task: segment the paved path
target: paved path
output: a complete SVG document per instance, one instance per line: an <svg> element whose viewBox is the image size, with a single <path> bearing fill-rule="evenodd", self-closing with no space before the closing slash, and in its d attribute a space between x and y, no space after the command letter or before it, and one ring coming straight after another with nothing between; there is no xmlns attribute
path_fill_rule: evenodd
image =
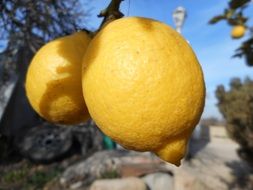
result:
<svg viewBox="0 0 253 190"><path fill-rule="evenodd" d="M216 190L245 189L244 184L240 184L243 180L245 181L248 176L249 169L247 165L241 161L237 155L236 150L238 147L238 145L229 139L217 139L213 142L210 142L202 147L189 162L184 161L181 167L177 168L169 165L173 170L175 175L175 190ZM193 142L192 146L199 148L200 144L196 142Z"/></svg>

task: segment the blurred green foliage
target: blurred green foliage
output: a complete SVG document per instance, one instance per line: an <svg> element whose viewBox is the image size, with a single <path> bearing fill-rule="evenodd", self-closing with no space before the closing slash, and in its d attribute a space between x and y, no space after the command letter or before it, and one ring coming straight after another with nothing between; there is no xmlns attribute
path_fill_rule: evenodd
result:
<svg viewBox="0 0 253 190"><path fill-rule="evenodd" d="M25 169L22 169L11 171L3 175L3 182L8 183L14 183L24 180L26 176L28 173L28 172L27 168L23 168Z"/></svg>
<svg viewBox="0 0 253 190"><path fill-rule="evenodd" d="M17 168L13 167L4 172L0 172L1 179L0 180L0 188L1 190L1 185L3 185L9 189L26 189L24 190L33 189L31 190L39 189L43 189L46 183L50 182L52 180L56 177L62 172L62 168L56 167L49 168L40 170L36 169L36 165L33 165L28 163L24 163L19 167Z"/></svg>
<svg viewBox="0 0 253 190"><path fill-rule="evenodd" d="M36 189L44 187L45 184L50 181L56 177L60 174L62 170L56 168L56 169L49 171L45 172L47 171L37 171L32 175L29 177L28 177L27 181L26 186L34 187Z"/></svg>
<svg viewBox="0 0 253 190"><path fill-rule="evenodd" d="M103 179L113 179L121 177L120 176L119 172L115 170L110 170L112 171L107 171L103 173L102 173L100 178Z"/></svg>
<svg viewBox="0 0 253 190"><path fill-rule="evenodd" d="M218 100L218 105L217 103L219 109L226 121L226 128L228 133L230 137L240 145L240 149L238 151L239 156L243 159L247 161L253 166L253 80L246 78L243 82L238 78L232 78L230 84L230 89L226 91L223 85L218 86L216 90L216 96Z"/></svg>

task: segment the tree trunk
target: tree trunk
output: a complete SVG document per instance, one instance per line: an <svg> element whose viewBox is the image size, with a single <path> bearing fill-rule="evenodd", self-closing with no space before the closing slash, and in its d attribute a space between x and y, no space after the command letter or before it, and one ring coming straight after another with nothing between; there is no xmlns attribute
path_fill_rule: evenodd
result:
<svg viewBox="0 0 253 190"><path fill-rule="evenodd" d="M11 138L14 137L14 138L18 136L18 135L22 135L25 130L23 129L29 128L34 125L39 124L39 118L33 110L30 105L26 97L25 88L24 88L26 72L31 59L33 55L33 53L26 47L22 47L24 48L20 48L18 53L17 54L18 75L18 79L15 86L10 98L3 115L0 125L0 132L4 135Z"/></svg>

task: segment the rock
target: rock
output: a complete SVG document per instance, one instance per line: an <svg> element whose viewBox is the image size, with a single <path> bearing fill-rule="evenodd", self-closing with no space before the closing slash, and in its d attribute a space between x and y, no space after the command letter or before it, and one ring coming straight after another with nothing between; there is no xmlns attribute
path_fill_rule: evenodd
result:
<svg viewBox="0 0 253 190"><path fill-rule="evenodd" d="M83 156L87 156L89 153L97 151L102 150L102 144L103 138L102 134L96 126L94 122L91 120L89 120L89 121L82 125L79 125L71 127L71 132L73 136L74 141L78 143L80 147L80 151Z"/></svg>
<svg viewBox="0 0 253 190"><path fill-rule="evenodd" d="M79 162L69 167L65 170L60 178L60 183L65 186L72 186L70 185L79 181L83 181L85 185L89 184L97 178L101 178L104 174L112 172L118 173L118 172L120 165L120 160L119 158L127 154L127 151L116 151L110 150L112 151L104 151L98 152L94 154L88 158Z"/></svg>
<svg viewBox="0 0 253 190"><path fill-rule="evenodd" d="M54 179L48 182L44 185L43 190L63 190L64 189L59 183L57 179L57 178Z"/></svg>
<svg viewBox="0 0 253 190"><path fill-rule="evenodd" d="M59 126L51 125L46 123L42 125L31 127L23 128L22 132L19 133L15 139L15 144L23 155L28 158L38 163L50 163L71 156L76 153L81 153L83 157L88 157L92 153L102 149L102 136L100 131L94 126L93 127L90 121L84 124L75 126L69 126L67 127L63 125Z"/></svg>
<svg viewBox="0 0 253 190"><path fill-rule="evenodd" d="M47 125L42 125L40 126L36 126L28 130L19 142L17 140L17 145L22 154L32 160L36 162L48 163L54 161L63 157L69 152L72 146L72 135L70 132L70 130L65 128Z"/></svg>
<svg viewBox="0 0 253 190"><path fill-rule="evenodd" d="M73 184L71 184L70 189L74 189L72 190L80 188L83 184L80 180L79 182L77 182Z"/></svg>
<svg viewBox="0 0 253 190"><path fill-rule="evenodd" d="M161 164L166 163L163 161L155 155L153 153L149 152L142 152L132 151L128 151L128 155L122 158L122 161L125 163L138 164L142 163L142 164L146 163L144 164Z"/></svg>
<svg viewBox="0 0 253 190"><path fill-rule="evenodd" d="M74 183L82 181L84 186L90 185L93 181L99 178L108 178L140 176L154 172L158 172L171 173L165 166L164 168L164 163L159 160L159 161L150 157L150 154L133 152L134 151L118 150L103 150L105 151L98 152L94 154L88 158L81 161L69 167L65 170L60 178L60 183L64 186L70 187Z"/></svg>
<svg viewBox="0 0 253 190"><path fill-rule="evenodd" d="M151 163L147 163L143 162L145 163L122 163L122 165L120 169L120 173L122 177L137 176L135 177L142 176L153 173L162 172L171 174L170 170L169 170L162 165L162 164Z"/></svg>
<svg viewBox="0 0 253 190"><path fill-rule="evenodd" d="M3 65L1 65L0 68L0 100L0 122L4 113L5 109L11 97L11 95L13 92L15 86L17 82L17 77L11 77L9 81L5 82L3 80L3 75L4 77L3 70Z"/></svg>
<svg viewBox="0 0 253 190"><path fill-rule="evenodd" d="M97 180L91 185L90 190L147 190L147 188L145 184L141 179L134 177L128 177L130 178L115 179L111 179Z"/></svg>
<svg viewBox="0 0 253 190"><path fill-rule="evenodd" d="M174 179L172 175L165 173L155 173L147 175L143 177L142 178L145 183L146 183L150 190L173 190L174 188Z"/></svg>

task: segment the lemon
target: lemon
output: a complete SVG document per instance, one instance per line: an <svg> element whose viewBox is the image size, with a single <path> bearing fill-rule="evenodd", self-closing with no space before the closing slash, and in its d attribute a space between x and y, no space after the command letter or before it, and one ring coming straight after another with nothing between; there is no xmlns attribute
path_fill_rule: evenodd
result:
<svg viewBox="0 0 253 190"><path fill-rule="evenodd" d="M75 124L86 120L89 116L82 94L81 73L82 58L89 43L90 39L86 32L78 32L71 35L59 38L48 43L41 48L35 55L28 69L25 86L28 99L35 111L43 118L51 122L61 124Z"/></svg>
<svg viewBox="0 0 253 190"><path fill-rule="evenodd" d="M231 31L231 37L235 39L238 39L244 36L246 28L244 27L246 26L240 25L236 25L238 26L234 26Z"/></svg>
<svg viewBox="0 0 253 190"><path fill-rule="evenodd" d="M176 165L180 165L180 161L185 154L188 141L194 128L199 121L204 106L205 94L205 86L202 71L199 63L192 49L183 37L167 25L157 21L145 18L133 17L129 17L113 21L101 30L90 43L83 60L83 75L82 77L84 97L91 116L99 127L103 132L125 148L140 151L150 151L155 153L162 159Z"/></svg>

